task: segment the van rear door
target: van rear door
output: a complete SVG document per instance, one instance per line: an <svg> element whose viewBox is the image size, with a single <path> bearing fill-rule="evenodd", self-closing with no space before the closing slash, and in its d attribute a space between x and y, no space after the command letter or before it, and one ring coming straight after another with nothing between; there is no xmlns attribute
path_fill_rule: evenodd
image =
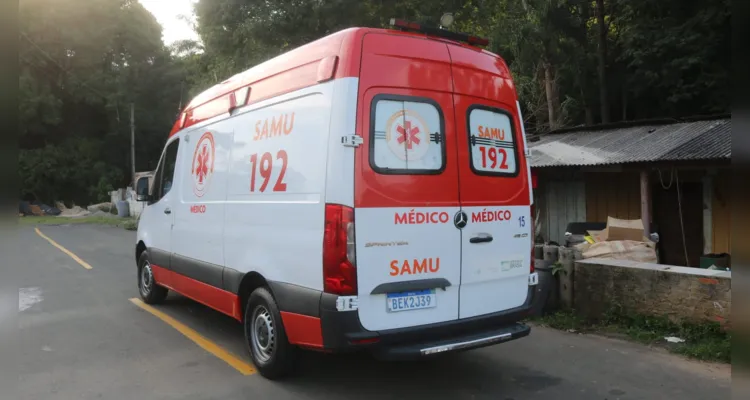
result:
<svg viewBox="0 0 750 400"><path fill-rule="evenodd" d="M365 142L355 152L355 178L354 189L356 251L358 289L358 312L362 327L373 331L393 329L456 320L459 314L459 300L461 231L454 226L453 220L459 209L458 177L450 60L446 44L428 39L389 34L370 33L364 36L359 90L357 130Z"/></svg>
<svg viewBox="0 0 750 400"><path fill-rule="evenodd" d="M468 221L462 232L461 276L459 318L465 318L507 310L523 305L527 297L532 245L532 222L530 216L531 193L529 184L527 160L524 156L524 140L516 105L516 92L507 67L501 59L487 53L456 45L448 45L452 61L458 154L460 205Z"/></svg>

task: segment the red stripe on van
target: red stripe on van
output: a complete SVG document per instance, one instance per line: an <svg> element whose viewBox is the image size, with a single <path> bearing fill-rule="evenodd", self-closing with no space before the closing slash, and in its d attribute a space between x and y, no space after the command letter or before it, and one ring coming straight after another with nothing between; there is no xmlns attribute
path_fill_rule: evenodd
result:
<svg viewBox="0 0 750 400"><path fill-rule="evenodd" d="M240 300L237 295L195 280L162 267L152 265L155 281L160 285L165 287L206 306L240 321L242 320Z"/></svg>
<svg viewBox="0 0 750 400"><path fill-rule="evenodd" d="M152 269L153 277L156 282L162 286L168 287L171 286L171 282L170 277L171 272L167 269L157 265L151 264Z"/></svg>
<svg viewBox="0 0 750 400"><path fill-rule="evenodd" d="M281 311L281 315L288 340L292 344L315 348L323 348L323 343L322 330L321 323L319 318L293 313Z"/></svg>

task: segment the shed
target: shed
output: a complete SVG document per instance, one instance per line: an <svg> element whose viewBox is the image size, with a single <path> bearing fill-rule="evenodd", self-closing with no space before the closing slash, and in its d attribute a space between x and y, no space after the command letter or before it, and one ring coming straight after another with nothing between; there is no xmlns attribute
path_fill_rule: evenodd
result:
<svg viewBox="0 0 750 400"><path fill-rule="evenodd" d="M668 264L697 266L701 255L711 253L730 253L729 177L731 150L731 117L727 115L716 116L627 122L559 130L529 138L532 173L538 181L535 197L541 236L547 241L563 242L566 225L571 222L606 222L607 216L626 219L645 219L659 227L661 261Z"/></svg>

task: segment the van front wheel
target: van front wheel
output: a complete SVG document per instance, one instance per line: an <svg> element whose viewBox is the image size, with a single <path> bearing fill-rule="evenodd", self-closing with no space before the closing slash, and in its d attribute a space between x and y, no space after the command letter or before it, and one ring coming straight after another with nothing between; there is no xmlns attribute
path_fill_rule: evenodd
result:
<svg viewBox="0 0 750 400"><path fill-rule="evenodd" d="M140 296L145 303L150 304L157 304L163 302L166 298L168 293L167 289L159 285L155 282L152 267L149 260L147 251L144 251L139 258L138 269L138 284Z"/></svg>
<svg viewBox="0 0 750 400"><path fill-rule="evenodd" d="M261 287L252 292L248 299L244 317L244 329L247 347L253 361L261 375L269 379L279 379L289 374L293 370L295 359L295 347L289 344L279 310L273 297L267 288Z"/></svg>

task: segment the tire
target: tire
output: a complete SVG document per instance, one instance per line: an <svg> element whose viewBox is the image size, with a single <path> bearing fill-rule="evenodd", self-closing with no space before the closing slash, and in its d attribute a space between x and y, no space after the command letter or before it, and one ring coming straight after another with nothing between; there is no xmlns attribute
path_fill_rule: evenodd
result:
<svg viewBox="0 0 750 400"><path fill-rule="evenodd" d="M245 342L253 362L261 375L266 378L273 380L280 379L291 374L294 369L296 358L296 348L288 342L286 334L278 307L273 297L267 288L261 287L254 290L248 298L243 321L245 337Z"/></svg>
<svg viewBox="0 0 750 400"><path fill-rule="evenodd" d="M158 304L163 302L166 298L168 293L167 289L159 285L154 281L151 266L148 257L148 252L144 251L139 258L138 267L138 286L141 299L148 304Z"/></svg>

